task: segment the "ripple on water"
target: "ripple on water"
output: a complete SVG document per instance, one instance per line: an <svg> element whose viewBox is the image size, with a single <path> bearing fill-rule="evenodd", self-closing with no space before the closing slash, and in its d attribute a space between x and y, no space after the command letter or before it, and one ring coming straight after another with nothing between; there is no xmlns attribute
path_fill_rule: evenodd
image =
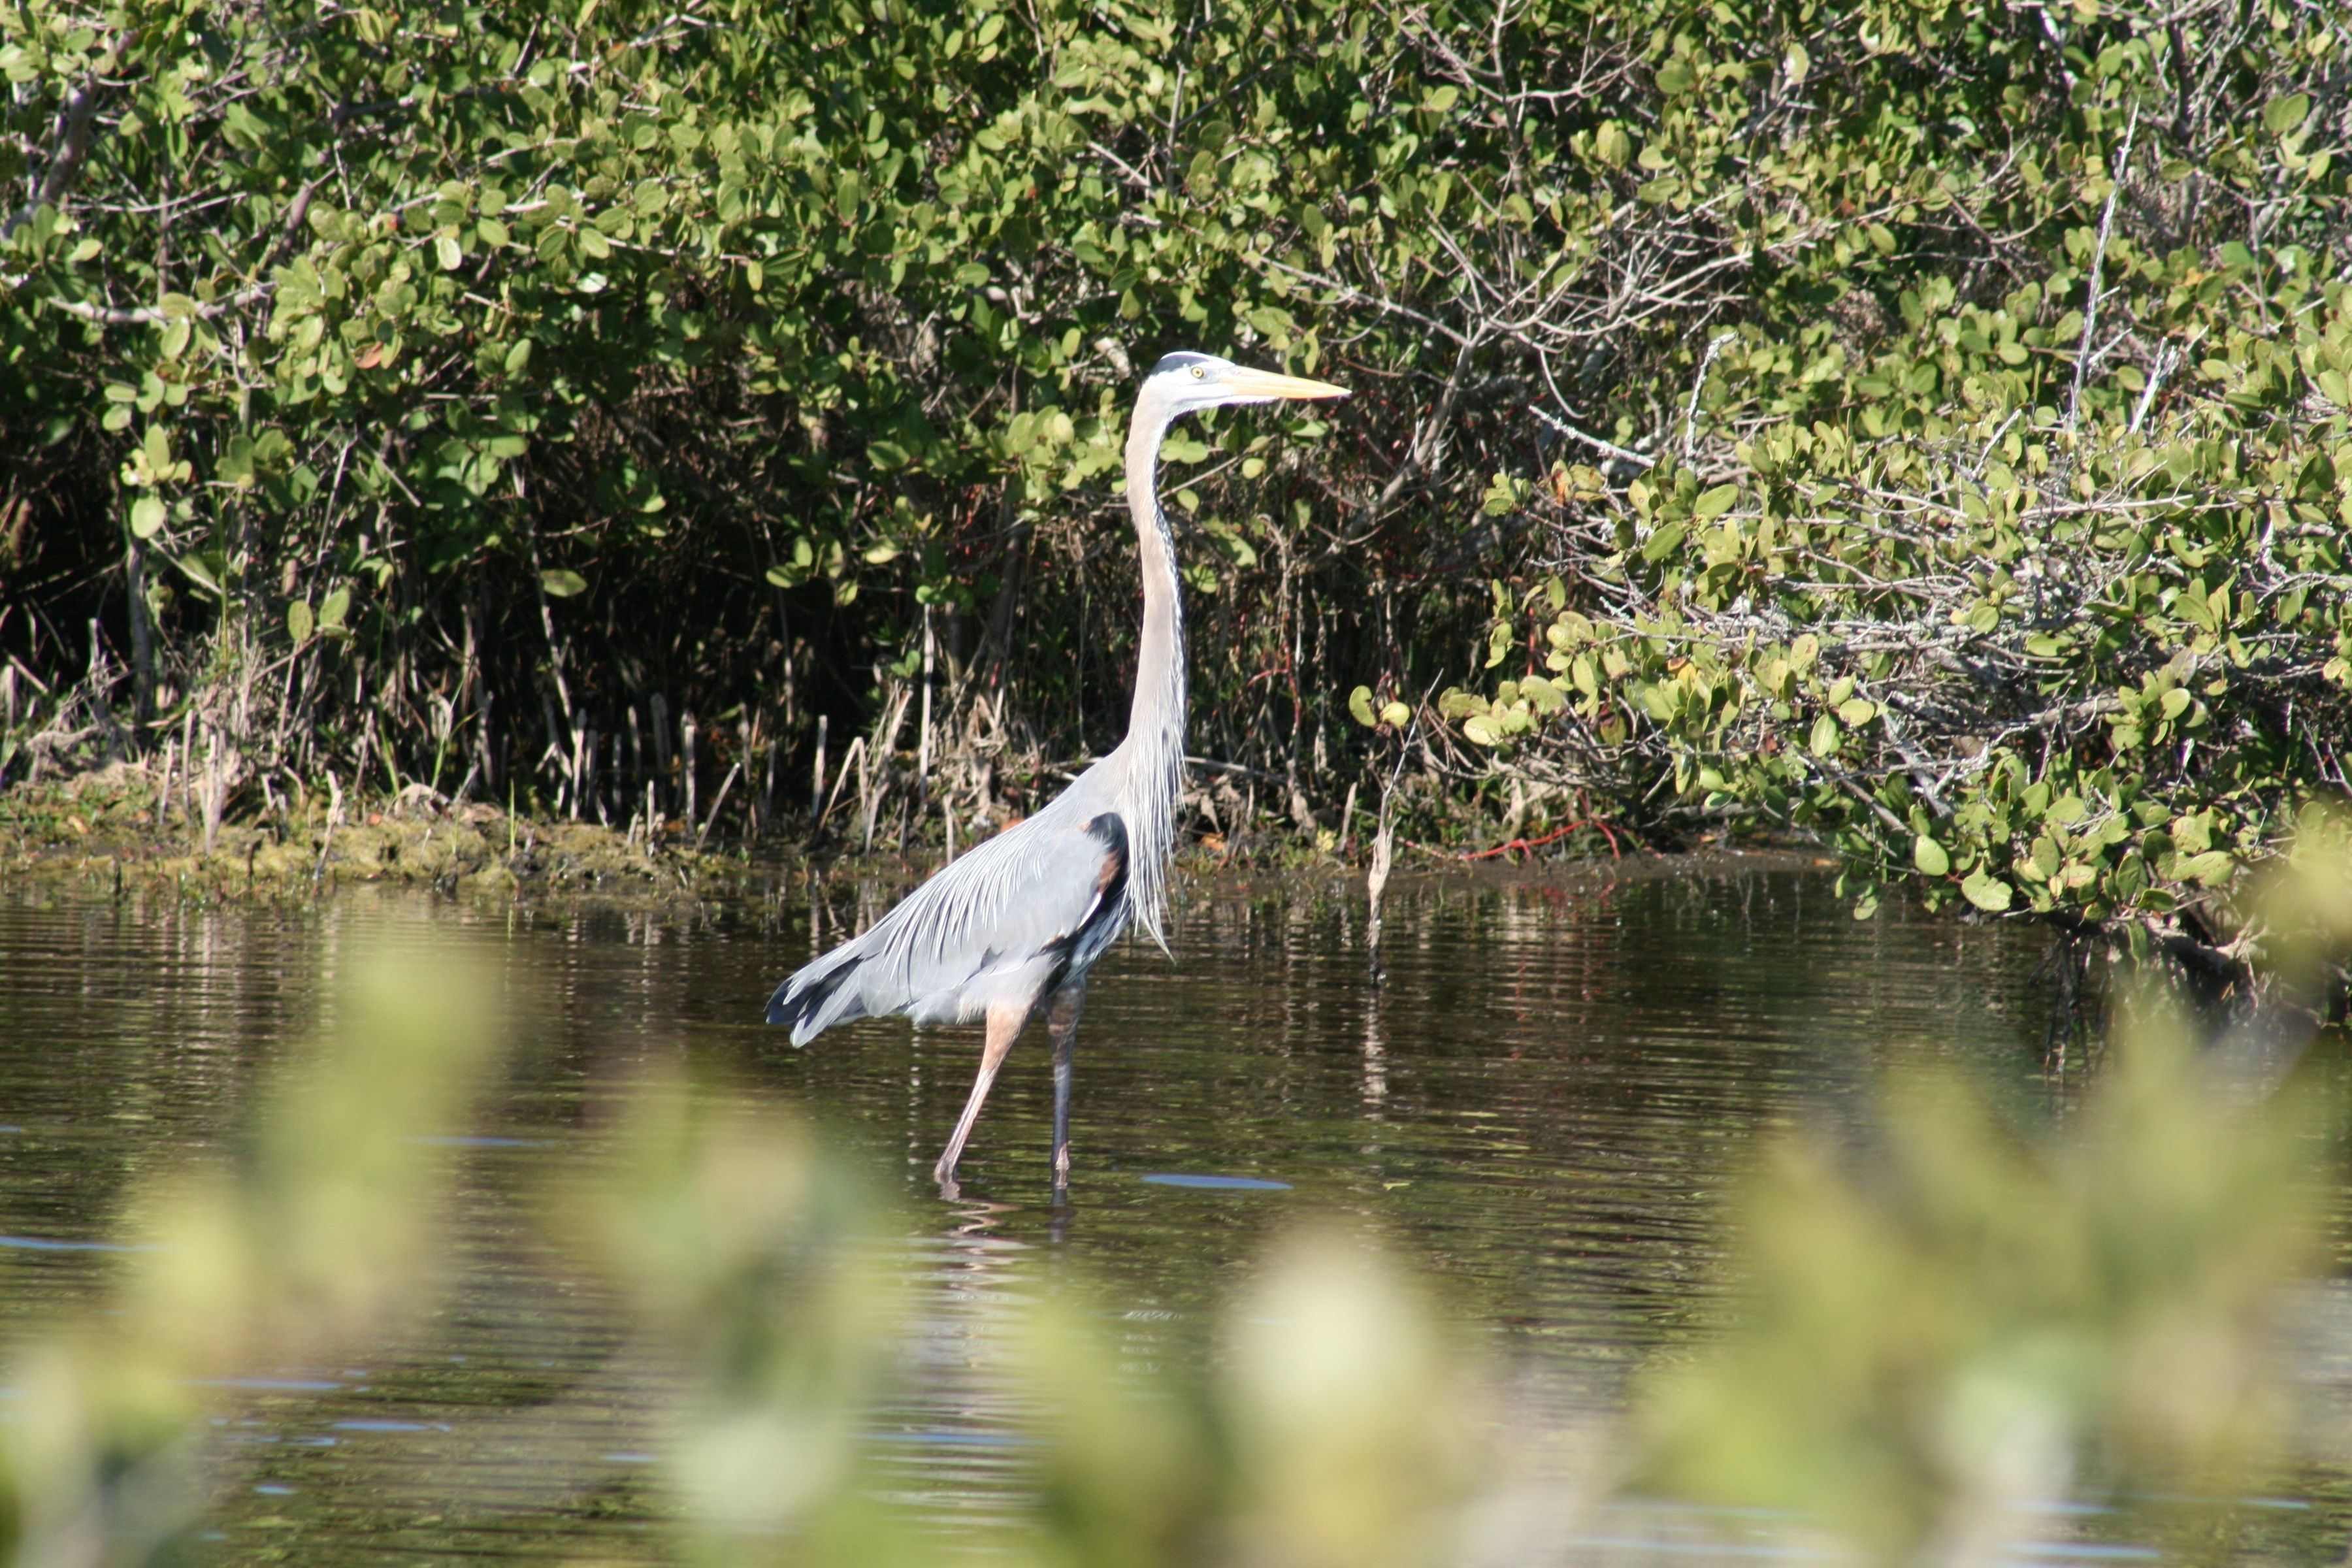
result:
<svg viewBox="0 0 2352 1568"><path fill-rule="evenodd" d="M1250 1192L1293 1191L1293 1184L1276 1180L1242 1175L1197 1173L1150 1173L1139 1178L1145 1184L1187 1189Z"/></svg>

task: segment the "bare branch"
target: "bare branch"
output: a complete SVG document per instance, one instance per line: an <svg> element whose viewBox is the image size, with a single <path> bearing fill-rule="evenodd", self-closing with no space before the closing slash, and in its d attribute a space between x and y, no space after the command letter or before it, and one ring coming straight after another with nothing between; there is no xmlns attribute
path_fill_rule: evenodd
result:
<svg viewBox="0 0 2352 1568"><path fill-rule="evenodd" d="M66 198L85 163L93 132L99 86L93 81L75 89L68 99L62 113L58 138L37 193L0 227L0 241L13 237L43 205L53 205Z"/></svg>

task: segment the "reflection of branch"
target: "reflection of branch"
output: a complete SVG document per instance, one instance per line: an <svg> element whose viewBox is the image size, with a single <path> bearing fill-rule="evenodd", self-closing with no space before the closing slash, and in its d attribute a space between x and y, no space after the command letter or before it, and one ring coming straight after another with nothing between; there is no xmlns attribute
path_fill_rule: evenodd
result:
<svg viewBox="0 0 2352 1568"><path fill-rule="evenodd" d="M55 205L68 193L87 156L93 129L97 93L95 82L78 88L70 94L64 108L59 138L39 187L31 199L12 216L0 230L0 239L10 237L43 206Z"/></svg>

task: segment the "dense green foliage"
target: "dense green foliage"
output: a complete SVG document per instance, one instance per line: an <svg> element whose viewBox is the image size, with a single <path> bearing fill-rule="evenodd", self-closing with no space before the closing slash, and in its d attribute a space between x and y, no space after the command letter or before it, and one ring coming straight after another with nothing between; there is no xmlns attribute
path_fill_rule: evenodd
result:
<svg viewBox="0 0 2352 1568"><path fill-rule="evenodd" d="M1189 555L1198 749L1235 765L1202 775L1211 822L1266 809L1312 830L1410 725L1424 693L1489 669L1538 679L1462 689L1405 775L1424 817L1507 798L1515 828L1580 793L1610 817L1665 837L1727 815L1805 826L1849 851L1864 886L1912 866L1980 904L2166 919L2276 832L2282 811L2342 780L2344 572L2346 32L2327 7L2020 8L1663 0L1415 10L1402 23L1315 0L1185 9L599 3L572 10L422 3L342 9L15 0L0 15L7 107L0 437L15 454L0 521L8 777L68 752L191 742L215 795L323 774L493 792L614 818L713 804L740 763L737 809L802 798L826 719L836 780L855 732L862 815L985 816L1121 726L1133 595L1114 458L1135 374L1161 348L1195 345L1341 379L1359 395L1333 417L1248 411L1181 435L1167 484Z"/></svg>
<svg viewBox="0 0 2352 1568"><path fill-rule="evenodd" d="M1444 708L1474 743L1506 749L1539 731L1538 767L1571 781L1670 768L1675 798L1701 810L1810 827L1844 849L1866 912L1881 878L1916 870L1936 899L2209 936L2232 923L2200 905L2291 829L2304 803L2344 786L2341 752L2352 737L2352 288L2344 273L2342 32L2300 37L2263 25L2215 57L2128 29L2081 66L2053 144L2011 143L1998 176L1970 184L1945 148L1838 178L1877 194L1849 240L1853 290L1837 305L1878 312L1857 350L1827 321L1791 336L1727 331L1654 467L1622 486L1566 462L1536 485L1498 473L1491 510L1539 514L1560 544L1560 574L1518 592L1498 583L1490 668L1526 639L1526 678L1447 695ZM2197 101L2199 60L2270 69L2238 117L2202 127L2174 106ZM1954 277L1942 236L1958 226L2012 237L1973 279Z"/></svg>

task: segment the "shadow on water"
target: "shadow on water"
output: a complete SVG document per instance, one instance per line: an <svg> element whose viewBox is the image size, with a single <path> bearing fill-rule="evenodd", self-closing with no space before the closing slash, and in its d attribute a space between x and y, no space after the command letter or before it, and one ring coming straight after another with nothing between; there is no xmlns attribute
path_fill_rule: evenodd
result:
<svg viewBox="0 0 2352 1568"><path fill-rule="evenodd" d="M1233 1297L1273 1229L1308 1213L1384 1236L1433 1281L1463 1331L1511 1368L1527 1419L1569 1425L1613 1403L1636 1356L1709 1330L1719 1311L1720 1204L1763 1131L1849 1105L1883 1066L1952 1058L2035 1099L2048 1007L2032 933L1887 912L1856 924L1817 875L1776 871L1559 888L1439 884L1391 892L1385 988L1366 986L1356 908L1195 896L1172 936L1180 963L1129 945L1097 971L1079 1052L1072 1203L1049 1202L1046 1053L1033 1040L1014 1053L964 1163L962 1198L944 1205L927 1181L977 1058L969 1032L861 1024L796 1052L758 1020L777 978L876 911L854 893L693 920L605 910L546 919L352 896L311 911L10 902L0 918L0 1333L12 1334L92 1297L126 1184L160 1163L233 1151L265 1074L314 1023L338 969L361 952L462 924L498 955L523 1024L502 1088L473 1132L436 1141L462 1174L452 1294L424 1331L370 1366L257 1368L215 1439L240 1458L243 1500L220 1510L215 1535L231 1549L299 1541L305 1561L592 1552L602 1561L656 1560L669 1550L647 1474L670 1369L541 1227L532 1196L560 1163L604 1157L617 1089L647 1069L687 1061L800 1102L902 1197L907 1224L893 1258L915 1309L894 1394L870 1417L886 1486L950 1538L984 1543L1031 1485L1029 1403L1007 1346L1028 1305L1081 1279L1127 1367L1197 1377L1214 1356L1212 1310Z"/></svg>

